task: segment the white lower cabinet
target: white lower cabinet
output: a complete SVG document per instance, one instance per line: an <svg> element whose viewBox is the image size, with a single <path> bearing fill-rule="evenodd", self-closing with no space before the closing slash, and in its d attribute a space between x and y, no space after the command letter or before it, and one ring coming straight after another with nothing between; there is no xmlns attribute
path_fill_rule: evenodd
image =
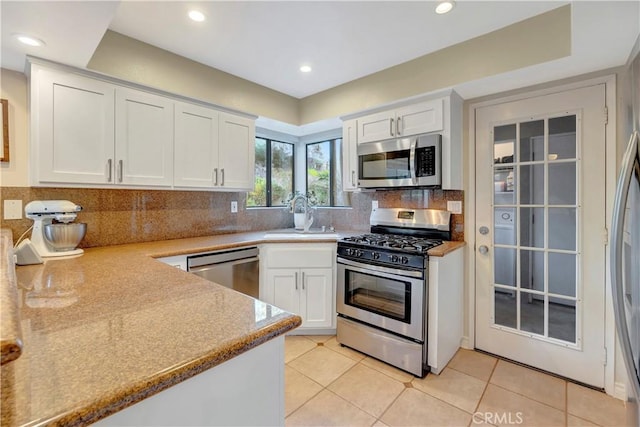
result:
<svg viewBox="0 0 640 427"><path fill-rule="evenodd" d="M301 330L324 330L328 332L335 329L335 243L321 244L306 243L294 244L265 244L260 247L260 274L261 278L260 297L264 301L301 316L302 320Z"/></svg>

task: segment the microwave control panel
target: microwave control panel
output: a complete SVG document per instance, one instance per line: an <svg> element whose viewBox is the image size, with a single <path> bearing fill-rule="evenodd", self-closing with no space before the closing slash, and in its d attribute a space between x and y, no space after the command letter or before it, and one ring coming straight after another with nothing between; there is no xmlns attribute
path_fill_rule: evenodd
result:
<svg viewBox="0 0 640 427"><path fill-rule="evenodd" d="M436 146L426 146L428 147L416 148L416 176L421 177L434 176L436 173Z"/></svg>

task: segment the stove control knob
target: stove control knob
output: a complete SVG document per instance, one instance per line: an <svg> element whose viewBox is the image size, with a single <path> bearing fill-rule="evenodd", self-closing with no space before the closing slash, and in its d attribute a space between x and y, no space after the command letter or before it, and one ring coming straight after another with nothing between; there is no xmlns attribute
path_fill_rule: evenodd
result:
<svg viewBox="0 0 640 427"><path fill-rule="evenodd" d="M364 252L361 250L357 249L354 251L355 253L354 255L359 258L363 256Z"/></svg>
<svg viewBox="0 0 640 427"><path fill-rule="evenodd" d="M345 248L345 255L350 256L352 255L353 251L353 249L349 248Z"/></svg>
<svg viewBox="0 0 640 427"><path fill-rule="evenodd" d="M372 257L374 260L378 260L380 257L380 253L376 252L372 252Z"/></svg>
<svg viewBox="0 0 640 427"><path fill-rule="evenodd" d="M404 256L401 259L401 263L404 264L408 264L409 261L408 257Z"/></svg>
<svg viewBox="0 0 640 427"><path fill-rule="evenodd" d="M398 255L390 255L389 257L391 261L391 262L396 263L400 260L399 259Z"/></svg>

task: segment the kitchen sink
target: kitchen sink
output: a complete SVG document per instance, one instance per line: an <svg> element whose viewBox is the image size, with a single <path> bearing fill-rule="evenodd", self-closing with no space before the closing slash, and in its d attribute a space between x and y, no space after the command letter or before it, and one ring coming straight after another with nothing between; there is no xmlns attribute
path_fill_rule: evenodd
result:
<svg viewBox="0 0 640 427"><path fill-rule="evenodd" d="M302 239L300 240L309 239L337 239L341 236L334 231L324 231L318 228L319 229L310 229L309 231L305 231L292 229L274 230L266 232L264 236L265 239Z"/></svg>

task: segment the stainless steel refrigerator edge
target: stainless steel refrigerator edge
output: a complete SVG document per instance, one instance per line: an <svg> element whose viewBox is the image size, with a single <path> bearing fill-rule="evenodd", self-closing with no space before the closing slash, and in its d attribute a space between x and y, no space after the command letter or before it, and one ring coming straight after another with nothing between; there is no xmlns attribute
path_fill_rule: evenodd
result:
<svg viewBox="0 0 640 427"><path fill-rule="evenodd" d="M629 70L630 78L629 90L631 95L631 115L628 119L631 130L631 135L623 157L616 192L611 227L610 256L610 266L613 300L617 334L628 376L627 383L628 387L627 416L626 424L630 426L640 426L640 154L639 150L640 110L640 36L634 48Z"/></svg>

